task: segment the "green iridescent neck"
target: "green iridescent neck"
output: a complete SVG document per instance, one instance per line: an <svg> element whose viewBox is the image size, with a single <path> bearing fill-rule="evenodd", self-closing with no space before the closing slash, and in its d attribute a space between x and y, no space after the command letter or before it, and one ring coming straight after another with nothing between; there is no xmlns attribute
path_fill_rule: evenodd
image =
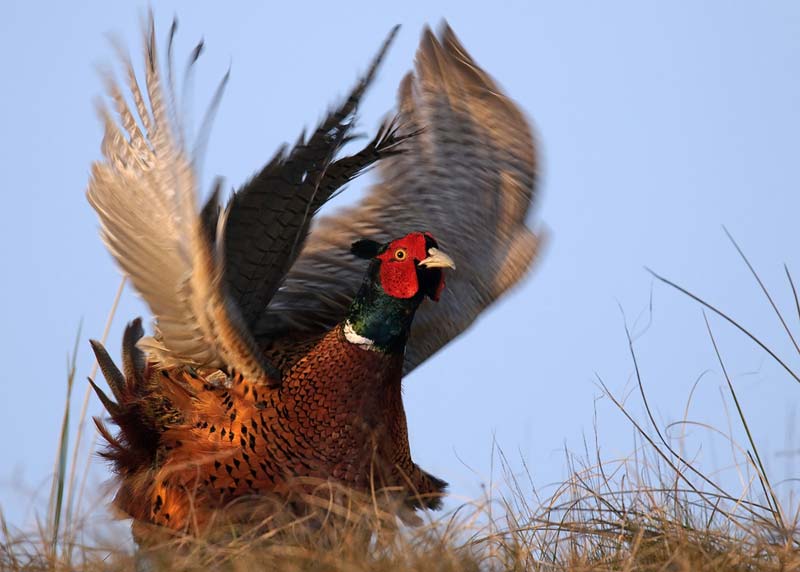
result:
<svg viewBox="0 0 800 572"><path fill-rule="evenodd" d="M344 325L346 335L349 341L363 345L370 349L390 353L403 353L415 313L422 299L421 294L404 300L387 295L377 280L377 263L373 263L360 289L351 304L347 320Z"/></svg>

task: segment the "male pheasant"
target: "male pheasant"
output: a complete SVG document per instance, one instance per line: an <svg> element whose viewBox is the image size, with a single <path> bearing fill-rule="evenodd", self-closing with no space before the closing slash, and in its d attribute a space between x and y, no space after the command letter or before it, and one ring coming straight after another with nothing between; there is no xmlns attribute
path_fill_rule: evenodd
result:
<svg viewBox="0 0 800 572"><path fill-rule="evenodd" d="M330 111L312 135L278 154L221 208L217 188L198 213L195 168L184 143L173 94L162 89L152 19L145 35L145 97L129 60L124 60L132 109L113 79L108 84L119 121L104 110L103 159L94 165L87 197L99 215L105 244L155 315L154 335L145 338L140 319L129 324L123 339L121 372L98 342L92 344L114 399L91 382L119 431L113 436L101 420L95 420L108 445L103 454L111 463L120 483L114 504L138 524L198 533L226 506L255 507L264 496L287 495L329 480L364 492L378 486L399 489L409 508L438 508L447 483L421 470L411 459L401 392L401 378L465 329L479 313L524 276L537 252L538 237L524 225L535 187L536 165L532 135L523 115L469 56L446 24L439 39L429 30L424 31L415 68L400 84L398 117L384 125L373 140L352 156L338 157L350 134L357 106L397 30L393 30L366 73L342 104ZM338 189L376 162L384 176L358 207L321 219L310 233L311 218ZM456 265L460 267L445 286L445 272Z"/></svg>

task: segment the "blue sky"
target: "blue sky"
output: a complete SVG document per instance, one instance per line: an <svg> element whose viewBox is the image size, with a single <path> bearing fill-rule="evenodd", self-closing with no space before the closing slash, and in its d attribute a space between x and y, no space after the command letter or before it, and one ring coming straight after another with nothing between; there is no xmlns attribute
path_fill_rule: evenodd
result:
<svg viewBox="0 0 800 572"><path fill-rule="evenodd" d="M411 65L422 25L447 18L477 62L493 75L535 123L541 143L544 182L532 224L543 220L550 233L549 244L532 277L479 320L475 327L406 380L405 397L414 457L422 467L451 482L455 500L477 496L489 480L493 439L503 448L516 470L526 461L541 488L566 476L563 448L580 450L597 417L602 456L627 455L633 449L632 429L597 388L598 375L620 396L634 388L621 308L631 326L638 317L636 347L645 384L660 423L681 420L693 383L700 378L688 416L727 431L728 423L720 391L724 383L697 303L655 282L642 267L650 266L734 314L800 369L800 364L779 323L722 230L724 223L750 256L796 330L800 331L782 264L800 274L799 175L796 167L800 143L800 5L792 2L509 2L481 3L412 1L401 3L157 3L156 20L163 38L174 13L180 18L178 54L185 54L202 35L207 47L195 80L194 110L199 113L230 62L233 74L207 150L204 180L223 174L230 185L240 184L285 141L291 141L352 85L392 24L404 26L361 112L361 127L370 133L394 104L396 85ZM10 1L0 22L3 81L0 110L0 159L4 216L0 231L0 362L0 419L0 505L18 522L32 513L31 490L46 496L65 390L66 358L82 320L75 402L81 403L92 362L86 337L100 337L120 276L97 236L97 219L83 197L90 165L99 154L100 130L91 101L103 91L95 66L114 61L107 34L114 31L138 54L140 2L47 3ZM710 319L757 441L775 480L792 475L799 385L725 322ZM691 427L687 447L707 470L722 469L730 462L729 445ZM116 356L124 322L147 311L133 293L126 290L108 341ZM367 176L339 198L333 208L357 199L370 180ZM89 482L98 484L108 477L97 460ZM631 411L644 415L632 395Z"/></svg>

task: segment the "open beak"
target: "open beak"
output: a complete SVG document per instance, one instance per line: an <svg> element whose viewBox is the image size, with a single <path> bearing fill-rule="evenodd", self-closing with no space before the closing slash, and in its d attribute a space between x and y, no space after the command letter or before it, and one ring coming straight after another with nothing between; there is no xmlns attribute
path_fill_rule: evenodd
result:
<svg viewBox="0 0 800 572"><path fill-rule="evenodd" d="M434 247L428 248L428 257L418 262L418 265L427 268L446 268L455 269L456 267L454 261L447 255Z"/></svg>

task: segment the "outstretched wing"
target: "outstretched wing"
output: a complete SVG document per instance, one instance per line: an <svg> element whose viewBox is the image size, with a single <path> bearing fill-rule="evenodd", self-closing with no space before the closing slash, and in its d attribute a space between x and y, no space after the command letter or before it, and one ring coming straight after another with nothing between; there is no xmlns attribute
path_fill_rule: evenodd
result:
<svg viewBox="0 0 800 572"><path fill-rule="evenodd" d="M158 66L152 15L145 33L145 94L141 90L129 58L122 57L133 107L129 106L120 86L109 77L108 92L116 111L117 121L106 107L100 109L104 124L103 159L94 164L86 197L99 215L105 244L150 307L156 320L156 334L139 342L155 360L166 366L185 364L206 367L231 366L254 381L273 382L276 371L266 362L251 333L252 312L261 300L268 300L294 256L290 252L303 246L310 216L337 189L384 155L394 155L399 138L390 124L360 153L336 160L337 153L348 139L356 108L396 30L388 38L365 78L359 82L343 105L331 111L307 142L302 137L292 150L280 153L221 210L218 205L218 186L201 212L197 212L197 174L183 140L173 92L163 88ZM247 257L247 247L270 255L266 259Z"/></svg>
<svg viewBox="0 0 800 572"><path fill-rule="evenodd" d="M386 39L364 76L341 106L331 111L306 142L302 137L291 151L281 149L271 161L234 195L229 203L225 235L226 276L231 295L236 299L246 323L252 327L264 312L290 267L302 250L313 215L333 194L379 159L396 154L404 137L399 137L393 123L386 124L366 147L354 155L334 160L343 145L352 139L349 135L358 103L374 77L378 67L399 28L395 27Z"/></svg>
<svg viewBox="0 0 800 572"><path fill-rule="evenodd" d="M196 196L197 176L174 124L174 117L160 76L152 17L144 36L145 92L141 90L130 59L122 55L129 96L135 106L129 106L119 84L109 75L107 79L107 90L117 115L117 122L104 104L99 110L104 124L103 159L93 164L87 199L99 215L103 240L134 286L151 308L157 323L157 337L142 341L160 361L169 364L179 359L193 365L218 365L219 357L209 331L204 301L198 299L196 283L211 281L196 271L196 261L203 256Z"/></svg>
<svg viewBox="0 0 800 572"><path fill-rule="evenodd" d="M273 337L282 333L309 334L329 327L342 320L366 268L364 262L348 254L350 242L366 237L384 242L414 230L429 230L459 268L448 276L448 290L438 304L426 303L417 312L406 352L405 372L410 371L467 328L485 308L525 275L537 253L538 238L524 223L535 194L537 165L533 136L525 116L466 52L449 26L444 25L439 38L426 28L417 53L415 73L406 75L399 88L399 121L404 133L422 131L404 144L404 153L380 163L382 179L357 207L321 220L256 329L260 336Z"/></svg>

